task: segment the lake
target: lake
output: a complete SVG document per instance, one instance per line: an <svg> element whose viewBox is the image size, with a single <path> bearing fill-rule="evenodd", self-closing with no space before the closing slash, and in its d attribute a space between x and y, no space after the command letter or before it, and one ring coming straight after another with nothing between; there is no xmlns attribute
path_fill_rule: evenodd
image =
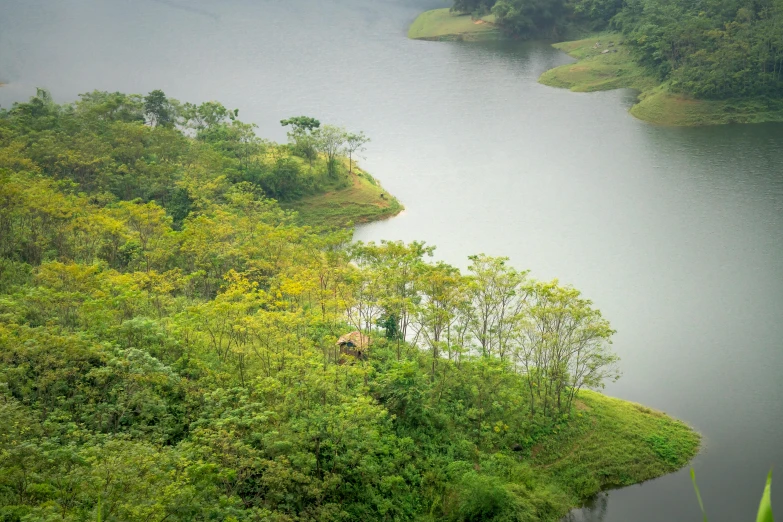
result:
<svg viewBox="0 0 783 522"><path fill-rule="evenodd" d="M783 468L783 124L684 129L656 127L634 119L627 112L636 95L629 91L577 94L536 84L539 73L571 59L543 43L438 43L407 40L407 25L423 10L448 4L435 0L0 0L0 82L0 106L27 99L38 86L50 88L57 101L68 101L91 89L145 93L157 88L182 101L219 100L259 127L259 135L279 140L286 138L278 120L301 113L366 133L373 139L362 164L408 207L403 216L357 229L356 240L415 239L438 245L437 257L464 268L471 253L503 254L538 278L557 278L582 290L613 324L624 376L606 393L658 408L691 424L704 435L704 449L693 463L711 522L753 520L769 467ZM575 520L666 522L701 520L687 469L644 484L611 492L571 517ZM783 508L783 485L774 487L773 504Z"/></svg>

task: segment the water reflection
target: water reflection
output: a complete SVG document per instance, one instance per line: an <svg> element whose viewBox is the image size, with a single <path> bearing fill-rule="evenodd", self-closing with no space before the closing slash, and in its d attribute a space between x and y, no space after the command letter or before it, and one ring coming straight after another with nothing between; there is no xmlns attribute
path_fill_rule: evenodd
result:
<svg viewBox="0 0 783 522"><path fill-rule="evenodd" d="M582 508L573 510L565 517L562 520L562 522L603 522L606 516L609 499L609 494L604 492L596 495L592 498L588 500Z"/></svg>

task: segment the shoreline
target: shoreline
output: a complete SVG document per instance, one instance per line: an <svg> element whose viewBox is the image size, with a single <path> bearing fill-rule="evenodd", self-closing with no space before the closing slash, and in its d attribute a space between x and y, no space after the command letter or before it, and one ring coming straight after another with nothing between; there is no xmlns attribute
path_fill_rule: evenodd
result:
<svg viewBox="0 0 783 522"><path fill-rule="evenodd" d="M495 18L493 14L474 20L471 15L451 13L449 7L427 11L420 14L409 27L408 38L416 40L435 41L480 41L501 39L502 35L495 25Z"/></svg>
<svg viewBox="0 0 783 522"><path fill-rule="evenodd" d="M583 507L588 500L598 493L638 484L676 472L687 466L701 449L702 437L693 427L660 411L629 401L608 396L596 391L581 390L576 403L577 418L550 434L532 448L529 458L532 468L543 474L569 494L568 511Z"/></svg>
<svg viewBox="0 0 783 522"><path fill-rule="evenodd" d="M696 430L679 420L645 406L588 390L581 392L578 419L556 429L528 449L526 460L553 485L560 488L567 496L559 501L560 517L575 509L583 508L591 497L601 492L642 483L681 470L700 452L702 436ZM584 92L625 88L637 89L641 94L640 101L630 111L636 118L662 123L674 113L669 106L673 98L660 95L660 84L633 61L628 50L621 45L619 33L603 33L580 41L558 43L553 46L576 58L577 62L545 71L538 80L542 84ZM467 15L453 15L447 8L423 12L411 25L407 36L412 39L435 41L474 41L504 38L494 24L477 24ZM596 46L598 39L614 39L610 48L608 43ZM658 110L662 104L666 110ZM689 124L681 120L677 124Z"/></svg>
<svg viewBox="0 0 783 522"><path fill-rule="evenodd" d="M651 75L634 61L628 49L623 46L623 37L620 33L606 32L592 35L584 39L555 43L554 47L577 59L575 63L560 66L543 72L537 81L543 85L568 89L574 92L592 92L627 88L639 91L638 100L629 110L630 114L643 121L657 125L685 127L739 123L783 122L783 101L759 98L716 100L703 100L672 92L667 83L662 83Z"/></svg>
<svg viewBox="0 0 783 522"><path fill-rule="evenodd" d="M296 200L279 202L282 209L297 211L300 224L316 227L351 228L356 225L389 219L401 213L405 208L396 198L383 188L378 180L362 169L354 165L349 185L339 189L305 196Z"/></svg>
<svg viewBox="0 0 783 522"><path fill-rule="evenodd" d="M615 32L594 33L580 40L558 42L551 45L578 60L574 63L560 66L543 72L537 81L543 85L568 89L575 92L591 92L627 88L639 91L638 100L629 110L630 114L640 120L657 125L684 127L746 123L783 122L783 100L756 98L717 100L696 99L670 90L668 83L660 81L638 65L622 42L624 36ZM419 15L409 28L408 38L432 41L474 41L505 39L494 23L494 15L474 21L470 15L455 15L447 8L427 11Z"/></svg>

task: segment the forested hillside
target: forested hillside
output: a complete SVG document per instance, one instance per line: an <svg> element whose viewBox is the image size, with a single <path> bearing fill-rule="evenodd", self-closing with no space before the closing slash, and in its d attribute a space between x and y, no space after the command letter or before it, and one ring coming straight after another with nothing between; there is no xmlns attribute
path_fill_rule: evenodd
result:
<svg viewBox="0 0 783 522"><path fill-rule="evenodd" d="M704 0L696 2L683 0L576 0L572 3L561 0L454 0L453 11L481 14L491 11L496 16L497 24L507 33L521 38L540 37L562 39L564 35L575 30L614 28L623 32L625 45L630 46L638 62L664 81L669 81L670 90L708 99L763 97L780 98L783 94L783 2L779 0L734 0L724 1Z"/></svg>
<svg viewBox="0 0 783 522"><path fill-rule="evenodd" d="M591 303L571 287L533 280L501 258L476 255L466 272L429 260L433 249L418 243L349 244L350 230L313 230L269 196L289 197L345 175L342 152L308 148L324 138L310 117L282 122L294 127L290 145L271 144L255 136L253 129L217 103L178 104L156 90L145 97L94 91L73 104L58 105L42 90L34 99L0 112L0 521L187 521L554 520L602 488L639 482L682 467L698 450L698 436L686 426L652 410L587 391L619 376L617 357L610 351L612 328ZM354 346L337 346L338 338L353 331Z"/></svg>

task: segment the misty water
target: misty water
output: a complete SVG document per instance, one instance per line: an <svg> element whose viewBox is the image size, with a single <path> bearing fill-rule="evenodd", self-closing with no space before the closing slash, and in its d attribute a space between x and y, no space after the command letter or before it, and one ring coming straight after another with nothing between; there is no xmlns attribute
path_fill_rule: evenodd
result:
<svg viewBox="0 0 783 522"><path fill-rule="evenodd" d="M656 127L634 119L627 112L636 95L629 91L577 94L536 84L539 73L571 59L543 43L438 43L407 40L406 28L419 12L446 3L425 0L0 0L0 82L0 106L27 99L37 86L49 88L59 102L94 89L144 93L157 88L182 101L219 100L259 127L259 135L283 141L282 118L303 113L372 136L363 164L408 208L403 216L357 229L356 240L423 240L438 247L436 256L463 268L470 253L503 254L538 278L557 278L582 290L613 324L624 376L605 392L663 410L696 427L704 436L703 450L693 463L711 522L752 521L769 467L783 468L783 124L684 129ZM573 516L576 520L698 521L701 515L686 470L644 484L610 492ZM775 487L772 502L783 508L783 487Z"/></svg>

